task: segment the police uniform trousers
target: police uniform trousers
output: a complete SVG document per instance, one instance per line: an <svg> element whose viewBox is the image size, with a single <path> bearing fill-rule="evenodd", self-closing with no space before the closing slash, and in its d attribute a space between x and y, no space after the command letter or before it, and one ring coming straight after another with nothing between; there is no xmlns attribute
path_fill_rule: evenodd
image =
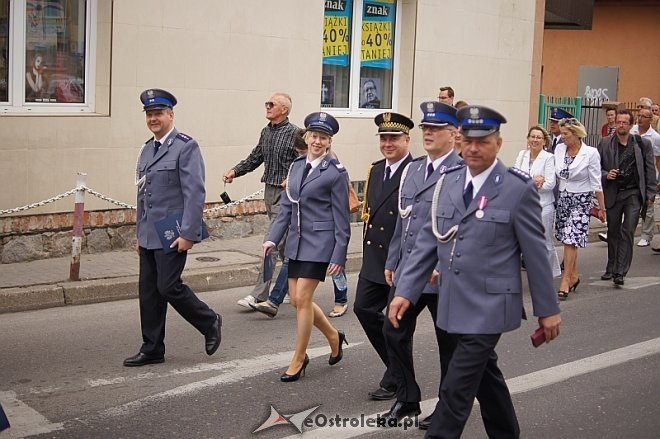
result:
<svg viewBox="0 0 660 439"><path fill-rule="evenodd" d="M216 320L216 313L197 297L191 289L181 281L181 274L186 264L187 252L173 252L166 254L160 249L151 250L140 247L139 299L141 324L143 343L140 352L155 356L162 356L166 352L164 343L167 308L168 303L187 321L204 335Z"/></svg>
<svg viewBox="0 0 660 439"><path fill-rule="evenodd" d="M380 387L393 391L397 388L400 377L394 374L396 372L389 367L390 362L387 347L383 333L383 329L385 318L383 311L387 306L390 288L388 284L382 284L359 277L356 288L356 295L354 305L354 311L370 342L387 368L380 383Z"/></svg>
<svg viewBox="0 0 660 439"><path fill-rule="evenodd" d="M497 364L497 355L494 350L502 334L451 334L457 342L445 376L441 384L441 395L425 438L459 438L470 415L475 397L479 400L481 414L488 437L502 439L520 437L520 430L511 397L503 376Z"/></svg>
<svg viewBox="0 0 660 439"><path fill-rule="evenodd" d="M438 294L426 293L421 295L417 303L409 308L400 320L398 329L393 327L389 319L385 319L383 330L389 358L389 368L393 369L393 375L400 377L397 388L397 401L404 402L421 402L421 393L420 388L416 381L415 376L413 357L413 337L416 327L417 318L425 308L429 310L433 321L440 360L441 370L441 382L444 380L455 344L454 338L434 324L437 320ZM394 296L396 288L392 286L389 297L390 302ZM438 390L438 397L440 397L440 384Z"/></svg>
<svg viewBox="0 0 660 439"><path fill-rule="evenodd" d="M278 216L280 209L280 202L284 192L284 188L275 185L265 184L264 193L264 200L267 215L271 223L268 230L265 235L267 238L274 219ZM271 281L264 281L263 264L260 264L260 268L256 283L250 295L251 295L260 302L268 299ZM286 234L278 245L278 252L271 252L270 256L272 259L272 267L275 267L278 253L281 261L284 261L284 249L287 235Z"/></svg>
<svg viewBox="0 0 660 439"><path fill-rule="evenodd" d="M631 264L633 253L633 247L634 233L639 219L642 202L639 189L635 188L634 189L620 190L617 194L615 203L607 209L606 213L608 228L608 259L606 269L607 272L624 276L627 274Z"/></svg>

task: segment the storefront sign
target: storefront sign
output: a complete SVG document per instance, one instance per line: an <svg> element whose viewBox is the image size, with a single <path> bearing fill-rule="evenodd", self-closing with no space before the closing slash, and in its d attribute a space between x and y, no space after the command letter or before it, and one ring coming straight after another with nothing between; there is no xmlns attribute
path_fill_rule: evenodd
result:
<svg viewBox="0 0 660 439"><path fill-rule="evenodd" d="M392 68L395 10L395 0L366 0L363 5L363 14L361 44L361 67L368 67L388 69Z"/></svg>
<svg viewBox="0 0 660 439"><path fill-rule="evenodd" d="M325 0L325 5L323 45L323 64L332 65L345 66L349 66L351 21L353 4L353 0Z"/></svg>

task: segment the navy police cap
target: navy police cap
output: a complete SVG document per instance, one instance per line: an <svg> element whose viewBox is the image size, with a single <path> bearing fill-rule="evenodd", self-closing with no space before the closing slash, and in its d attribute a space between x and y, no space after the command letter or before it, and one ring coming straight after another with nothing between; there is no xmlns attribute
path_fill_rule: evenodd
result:
<svg viewBox="0 0 660 439"><path fill-rule="evenodd" d="M419 127L428 126L444 127L448 125L459 126L459 122L456 116L457 109L453 106L436 101L429 101L421 103L420 107L423 117Z"/></svg>
<svg viewBox="0 0 660 439"><path fill-rule="evenodd" d="M414 126L414 122L406 116L398 113L386 112L377 115L374 119L375 124L378 126L378 131L376 135L401 135L405 134L408 135Z"/></svg>
<svg viewBox="0 0 660 439"><path fill-rule="evenodd" d="M169 108L173 108L177 103L177 99L169 91L153 88L155 89L148 89L142 92L140 96L140 99L143 104L143 111Z"/></svg>
<svg viewBox="0 0 660 439"><path fill-rule="evenodd" d="M565 118L573 118L574 116L570 113L560 108L554 107L552 108L551 109L550 120L554 121L558 121Z"/></svg>
<svg viewBox="0 0 660 439"><path fill-rule="evenodd" d="M470 105L457 110L457 117L461 125L461 133L466 137L478 138L487 136L499 131L500 125L507 122L505 117L493 109L484 106Z"/></svg>
<svg viewBox="0 0 660 439"><path fill-rule="evenodd" d="M308 115L304 121L305 128L309 131L315 131L324 133L330 136L332 136L339 131L339 123L333 116L325 112L316 112Z"/></svg>

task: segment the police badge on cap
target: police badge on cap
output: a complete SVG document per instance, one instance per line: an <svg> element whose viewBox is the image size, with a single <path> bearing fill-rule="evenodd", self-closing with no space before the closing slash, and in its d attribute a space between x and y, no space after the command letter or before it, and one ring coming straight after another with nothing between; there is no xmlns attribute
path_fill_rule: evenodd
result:
<svg viewBox="0 0 660 439"><path fill-rule="evenodd" d="M452 125L457 128L459 124L456 114L457 110L453 106L436 101L429 101L421 103L420 108L423 113L423 117L419 127L429 126L446 127L444 126Z"/></svg>
<svg viewBox="0 0 660 439"><path fill-rule="evenodd" d="M574 116L570 113L560 108L553 107L552 109L551 107L551 113L549 119L553 121L558 121L565 118L573 118Z"/></svg>
<svg viewBox="0 0 660 439"><path fill-rule="evenodd" d="M177 103L177 99L169 91L154 88L143 91L140 96L140 99L143 104L143 111L169 108L173 108Z"/></svg>
<svg viewBox="0 0 660 439"><path fill-rule="evenodd" d="M408 135L414 126L414 122L406 116L398 113L386 112L378 115L374 118L374 122L378 127L378 131L376 135L383 135L387 134L392 135L401 135L405 134Z"/></svg>
<svg viewBox="0 0 660 439"><path fill-rule="evenodd" d="M307 116L304 121L305 128L309 131L315 131L324 133L332 137L334 135L339 131L339 123L333 116L325 112L314 112Z"/></svg>

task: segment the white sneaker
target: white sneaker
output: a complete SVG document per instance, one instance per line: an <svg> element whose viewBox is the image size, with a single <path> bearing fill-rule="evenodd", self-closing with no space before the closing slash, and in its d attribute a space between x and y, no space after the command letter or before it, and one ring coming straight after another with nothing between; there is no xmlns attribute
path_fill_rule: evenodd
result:
<svg viewBox="0 0 660 439"><path fill-rule="evenodd" d="M645 247L649 246L649 241L643 238L638 241L637 246L641 247Z"/></svg>
<svg viewBox="0 0 660 439"><path fill-rule="evenodd" d="M600 241L607 243L607 233L601 232L597 234Z"/></svg>
<svg viewBox="0 0 660 439"><path fill-rule="evenodd" d="M290 297L287 292L284 298L282 303L289 304L290 302Z"/></svg>
<svg viewBox="0 0 660 439"><path fill-rule="evenodd" d="M251 311L256 311L250 305L250 304L254 305L256 304L256 300L255 299L252 295L249 295L237 301L237 304Z"/></svg>

